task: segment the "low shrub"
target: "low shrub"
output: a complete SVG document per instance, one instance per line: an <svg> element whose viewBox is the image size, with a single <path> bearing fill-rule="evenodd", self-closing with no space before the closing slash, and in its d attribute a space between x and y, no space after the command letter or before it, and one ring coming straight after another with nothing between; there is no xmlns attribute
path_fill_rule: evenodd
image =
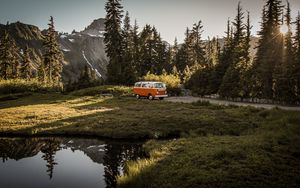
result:
<svg viewBox="0 0 300 188"><path fill-rule="evenodd" d="M9 80L0 80L0 94L12 94L16 93L33 92L43 93L46 92L51 92L62 91L62 86L55 86L51 84L47 84L39 82L37 79L26 80L20 79L13 79Z"/></svg>
<svg viewBox="0 0 300 188"><path fill-rule="evenodd" d="M70 93L71 95L78 96L88 96L103 95L107 95L105 94L116 96L126 95L130 95L132 94L132 90L130 87L122 86L118 86L104 85L102 86L94 87L78 90Z"/></svg>
<svg viewBox="0 0 300 188"><path fill-rule="evenodd" d="M180 77L172 74L167 74L157 75L148 73L148 74L143 77L142 79L146 81L157 81L165 83L167 86L167 90L170 95L176 95L176 96L181 94L181 87L180 83L181 83Z"/></svg>

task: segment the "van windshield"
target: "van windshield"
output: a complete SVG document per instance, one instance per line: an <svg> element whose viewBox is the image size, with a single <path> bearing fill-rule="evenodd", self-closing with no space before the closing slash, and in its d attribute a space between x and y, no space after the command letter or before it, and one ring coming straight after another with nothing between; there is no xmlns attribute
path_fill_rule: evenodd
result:
<svg viewBox="0 0 300 188"><path fill-rule="evenodd" d="M137 83L136 82L135 87L141 87L141 83Z"/></svg>
<svg viewBox="0 0 300 188"><path fill-rule="evenodd" d="M165 88L166 87L165 84L161 83L155 83L154 86L156 88Z"/></svg>

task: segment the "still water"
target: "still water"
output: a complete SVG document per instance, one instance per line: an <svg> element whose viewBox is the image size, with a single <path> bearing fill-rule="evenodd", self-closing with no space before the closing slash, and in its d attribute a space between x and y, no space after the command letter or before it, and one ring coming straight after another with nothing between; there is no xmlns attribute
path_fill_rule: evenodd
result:
<svg viewBox="0 0 300 188"><path fill-rule="evenodd" d="M145 156L142 147L142 143L119 142L105 141L94 139L70 138L0 138L0 188L7 188L65 188L69 187L76 188L111 188L116 187L116 176L123 174L125 162L129 160L136 160Z"/></svg>

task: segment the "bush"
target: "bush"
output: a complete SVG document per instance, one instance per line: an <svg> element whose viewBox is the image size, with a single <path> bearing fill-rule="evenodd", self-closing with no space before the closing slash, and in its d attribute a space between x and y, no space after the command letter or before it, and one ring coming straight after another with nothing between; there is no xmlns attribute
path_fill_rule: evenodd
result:
<svg viewBox="0 0 300 188"><path fill-rule="evenodd" d="M120 86L116 86L104 85L102 86L94 87L78 90L70 93L71 95L80 96L90 96L99 95L110 94L114 96L128 95L132 94L132 90L130 87Z"/></svg>
<svg viewBox="0 0 300 188"><path fill-rule="evenodd" d="M148 73L148 74L143 77L143 80L148 81L157 81L165 83L167 86L167 90L170 95L180 95L181 93L181 84L180 86L181 81L179 76L171 74L167 74L157 75Z"/></svg>
<svg viewBox="0 0 300 188"><path fill-rule="evenodd" d="M33 92L41 92L39 93L49 92L62 91L62 86L54 86L51 84L45 84L40 82L36 79L26 80L20 79L2 80L1 78L0 83L0 94L12 94L16 93Z"/></svg>

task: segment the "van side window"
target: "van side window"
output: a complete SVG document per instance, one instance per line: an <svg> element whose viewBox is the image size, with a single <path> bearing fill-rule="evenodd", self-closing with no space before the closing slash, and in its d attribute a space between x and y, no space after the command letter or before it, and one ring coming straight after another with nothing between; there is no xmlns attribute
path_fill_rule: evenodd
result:
<svg viewBox="0 0 300 188"><path fill-rule="evenodd" d="M146 88L147 86L147 84L145 83L141 85L143 86L141 87Z"/></svg>
<svg viewBox="0 0 300 188"><path fill-rule="evenodd" d="M137 83L136 82L135 87L141 87L141 83Z"/></svg>
<svg viewBox="0 0 300 188"><path fill-rule="evenodd" d="M164 84L162 83L155 83L155 88L165 88Z"/></svg>

